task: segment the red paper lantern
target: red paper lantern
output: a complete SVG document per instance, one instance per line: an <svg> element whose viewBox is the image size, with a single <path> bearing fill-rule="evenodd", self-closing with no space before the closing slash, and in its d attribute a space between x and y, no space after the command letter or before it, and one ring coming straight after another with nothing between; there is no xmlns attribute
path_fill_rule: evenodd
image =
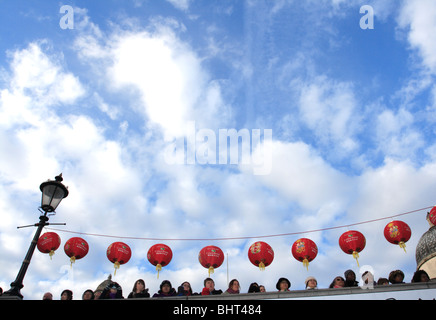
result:
<svg viewBox="0 0 436 320"><path fill-rule="evenodd" d="M80 259L87 255L89 248L88 243L83 239L79 237L73 237L68 240L65 244L64 249L66 255L70 257L71 265L78 259Z"/></svg>
<svg viewBox="0 0 436 320"><path fill-rule="evenodd" d="M222 250L218 247L214 246L206 246L200 250L198 258L200 263L203 267L208 268L209 276L213 273L215 268L217 268L222 265L222 264L224 260L224 254Z"/></svg>
<svg viewBox="0 0 436 320"><path fill-rule="evenodd" d="M164 244L156 244L151 247L150 248L147 254L147 258L150 263L155 266L158 273L157 278L159 278L159 272L163 269L161 268L169 264L172 259L173 254L171 248L168 246Z"/></svg>
<svg viewBox="0 0 436 320"><path fill-rule="evenodd" d="M411 230L409 226L405 223L401 221L392 221L385 226L384 231L384 235L387 241L393 244L397 244L406 251L405 248L406 247L405 243L410 239L411 235Z"/></svg>
<svg viewBox="0 0 436 320"><path fill-rule="evenodd" d="M293 243L291 251L295 259L303 263L303 267L304 265L308 271L309 262L313 260L314 260L317 255L318 251L318 249L314 241L311 240L307 238L302 238L297 240Z"/></svg>
<svg viewBox="0 0 436 320"><path fill-rule="evenodd" d="M352 256L357 260L357 264L359 267L359 263L358 261L359 255L358 253L362 251L364 248L366 244L366 240L363 234L357 231L353 230L344 233L340 236L339 241L339 245L340 247L345 253L354 255Z"/></svg>
<svg viewBox="0 0 436 320"><path fill-rule="evenodd" d="M53 232L47 232L40 236L37 243L37 247L40 252L49 254L50 258L54 255L55 249L56 251L59 247L61 243L61 239L60 239L59 235Z"/></svg>
<svg viewBox="0 0 436 320"><path fill-rule="evenodd" d="M116 275L116 271L120 268L120 265L127 263L130 259L132 253L130 247L126 244L122 242L113 242L107 249L107 257L113 264L114 262L114 269L115 267L114 275Z"/></svg>
<svg viewBox="0 0 436 320"><path fill-rule="evenodd" d="M436 225L436 206L434 206L429 213L429 218L430 222L434 225Z"/></svg>
<svg viewBox="0 0 436 320"><path fill-rule="evenodd" d="M248 256L250 261L253 265L258 266L261 271L265 270L265 267L269 266L272 262L274 258L274 252L271 246L268 244L264 242L258 241L260 242L256 242L251 245L248 251Z"/></svg>

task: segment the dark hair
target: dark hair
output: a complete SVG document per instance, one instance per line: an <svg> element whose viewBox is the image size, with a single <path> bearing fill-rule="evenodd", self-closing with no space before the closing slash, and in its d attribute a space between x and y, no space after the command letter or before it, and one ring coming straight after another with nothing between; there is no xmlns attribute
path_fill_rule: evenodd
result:
<svg viewBox="0 0 436 320"><path fill-rule="evenodd" d="M329 287L330 288L334 288L335 282L336 279L339 278L343 281L344 281L344 285L345 284L345 280L344 278L340 276L336 276L333 280Z"/></svg>
<svg viewBox="0 0 436 320"><path fill-rule="evenodd" d="M422 275L426 275L428 278L429 279L431 278L428 275L426 271L422 270L417 270L414 274L411 282L421 282L421 277Z"/></svg>
<svg viewBox="0 0 436 320"><path fill-rule="evenodd" d="M132 291L132 292L136 292L136 286L139 281L142 285L143 284L145 290L145 283L143 279L137 279L139 280L135 281Z"/></svg>
<svg viewBox="0 0 436 320"><path fill-rule="evenodd" d="M172 285L170 281L168 280L163 280L161 284L160 285L160 290L162 290L162 287L166 284L168 284L170 288L170 290L172 289Z"/></svg>
<svg viewBox="0 0 436 320"><path fill-rule="evenodd" d="M67 290L63 290L61 294L61 298L63 294L66 293L67 295L67 300L72 300L73 298L73 292L71 290L65 289Z"/></svg>
<svg viewBox="0 0 436 320"><path fill-rule="evenodd" d="M204 282L204 286L206 286L206 282L208 281L212 281L214 284L214 280L211 278L209 277L205 279Z"/></svg>
<svg viewBox="0 0 436 320"><path fill-rule="evenodd" d="M91 299L92 300L94 300L95 296L93 290L89 289L87 289L87 291L86 289L82 295L82 300L84 297L85 293L90 292L92 296Z"/></svg>
<svg viewBox="0 0 436 320"><path fill-rule="evenodd" d="M260 288L258 284L255 282L253 283L251 283L248 290L248 293L253 293L260 292Z"/></svg>
<svg viewBox="0 0 436 320"><path fill-rule="evenodd" d="M229 282L229 286L227 287L231 288L231 286L235 283L233 282L238 282L238 286L240 287L239 281L237 279L233 279Z"/></svg>

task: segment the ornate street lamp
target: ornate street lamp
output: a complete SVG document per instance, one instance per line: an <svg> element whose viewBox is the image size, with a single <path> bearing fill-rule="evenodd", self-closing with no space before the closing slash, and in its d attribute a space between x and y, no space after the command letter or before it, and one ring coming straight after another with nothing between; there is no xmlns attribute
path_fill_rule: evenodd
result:
<svg viewBox="0 0 436 320"><path fill-rule="evenodd" d="M16 278L14 282L12 282L10 290L4 292L3 296L16 297L22 299L23 297L20 292L23 287L23 280L35 249L43 227L49 225L48 221L49 219L47 214L55 211L63 198L67 197L69 193L67 188L62 183L63 179L61 174L55 177L55 180L49 180L40 184L40 189L42 193L41 206L40 208L43 213L39 218L39 223L33 225L38 227L27 253Z"/></svg>

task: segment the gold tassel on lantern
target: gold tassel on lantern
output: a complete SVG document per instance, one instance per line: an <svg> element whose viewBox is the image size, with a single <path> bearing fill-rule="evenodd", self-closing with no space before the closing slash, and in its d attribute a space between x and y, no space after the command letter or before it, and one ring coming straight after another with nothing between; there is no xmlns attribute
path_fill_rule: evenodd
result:
<svg viewBox="0 0 436 320"><path fill-rule="evenodd" d="M401 247L407 254L406 248L405 250L406 245L404 241L403 241L399 242L400 249Z"/></svg>
<svg viewBox="0 0 436 320"><path fill-rule="evenodd" d="M306 257L303 261L303 266L306 267L307 271L308 271L309 262L307 258Z"/></svg>
<svg viewBox="0 0 436 320"><path fill-rule="evenodd" d="M157 279L159 279L159 273L162 269L162 265L161 264L157 264L156 266L157 274Z"/></svg>
<svg viewBox="0 0 436 320"><path fill-rule="evenodd" d="M52 257L55 253L54 249L53 251L52 249L49 253L50 258L52 261Z"/></svg>
<svg viewBox="0 0 436 320"><path fill-rule="evenodd" d="M265 264L262 262L260 262L259 267L260 270L263 271L265 270Z"/></svg>
<svg viewBox="0 0 436 320"><path fill-rule="evenodd" d="M353 256L356 260L358 266L359 268L359 262L358 261L359 255L357 251L353 251L352 256L353 254Z"/></svg>
<svg viewBox="0 0 436 320"><path fill-rule="evenodd" d="M76 257L74 256L73 255L70 259L70 266L72 269L72 264L75 263Z"/></svg>
<svg viewBox="0 0 436 320"><path fill-rule="evenodd" d="M210 276L210 275L214 273L214 269L211 265L208 270L209 278Z"/></svg>
<svg viewBox="0 0 436 320"><path fill-rule="evenodd" d="M117 260L114 264L114 267L115 271L114 272L114 276L116 276L116 272L118 268L119 270L120 266L120 264Z"/></svg>

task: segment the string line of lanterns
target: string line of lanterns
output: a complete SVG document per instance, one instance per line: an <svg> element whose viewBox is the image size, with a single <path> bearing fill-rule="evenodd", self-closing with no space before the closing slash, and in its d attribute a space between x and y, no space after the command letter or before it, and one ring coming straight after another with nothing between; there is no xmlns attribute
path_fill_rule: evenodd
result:
<svg viewBox="0 0 436 320"><path fill-rule="evenodd" d="M391 243L398 246L406 251L406 242L411 238L411 229L405 222L398 220L390 221L385 227L383 233L386 240ZM358 258L361 251L365 248L366 242L365 236L360 232L355 230L351 230L343 233L339 238L339 246L343 252L353 256L359 266ZM248 257L250 262L262 271L274 261L274 252L271 246L265 242L261 241L257 241L250 246L248 252ZM318 248L315 242L308 238L300 238L294 242L291 248L292 255L297 261L302 262L303 266L308 269L309 263L315 259L318 253ZM209 276L214 273L215 269L220 267L224 261L224 253L219 247L211 245L201 249L198 256L199 263L208 270ZM171 248L164 244L159 243L151 246L147 254L147 259L152 265L156 266L157 278L161 270L171 262L173 255ZM107 249L106 253L108 260L114 264L114 275L120 267L131 259L132 252L129 246L122 242L114 242ZM78 260L86 256L89 250L89 245L83 238L77 237L72 237L65 243L64 250L65 254L70 258L71 266ZM40 252L47 254L52 258L55 251L60 247L61 241L59 235L54 232L46 232L38 240L37 247ZM429 220L436 225L436 206L429 212Z"/></svg>

